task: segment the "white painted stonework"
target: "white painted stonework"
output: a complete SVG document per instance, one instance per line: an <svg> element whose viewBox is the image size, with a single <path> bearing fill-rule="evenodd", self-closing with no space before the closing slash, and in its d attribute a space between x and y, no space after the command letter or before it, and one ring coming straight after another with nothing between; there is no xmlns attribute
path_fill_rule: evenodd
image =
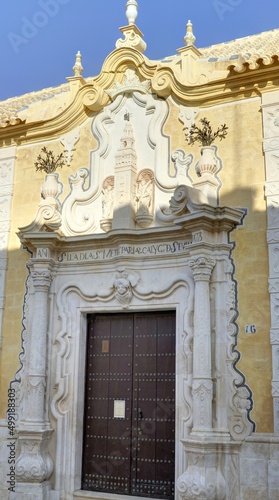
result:
<svg viewBox="0 0 279 500"><path fill-rule="evenodd" d="M128 69L123 85L117 84L110 92L112 102L92 119L92 134L98 138L98 149L89 153L90 163L69 177L70 189L60 214L55 191L47 195L32 224L20 229L20 241L34 254L29 262L28 291L24 306L22 368L17 375L18 407L18 447L16 499L34 500L100 498L116 497L81 491L82 448L87 314L103 312L175 310L176 316L176 416L175 499L241 499L239 473L242 442L253 432L253 423L250 419L251 395L242 375L235 367L238 357L236 347L236 284L233 277L232 245L228 233L243 220L242 210L218 206L221 166L216 147L211 149L211 167L200 175L201 180L192 181L187 172L194 158L185 151L170 151L170 140L162 131L169 112L168 102L154 97L149 91L149 81L140 83L133 70Z"/></svg>

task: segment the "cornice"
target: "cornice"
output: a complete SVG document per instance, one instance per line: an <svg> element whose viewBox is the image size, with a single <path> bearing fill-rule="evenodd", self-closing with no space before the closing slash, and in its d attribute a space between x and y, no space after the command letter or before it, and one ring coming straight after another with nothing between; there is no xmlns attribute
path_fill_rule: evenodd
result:
<svg viewBox="0 0 279 500"><path fill-rule="evenodd" d="M167 65L159 67L151 80L152 89L161 97L166 98L171 96L183 103L187 102L192 106L198 107L215 105L225 102L230 102L247 98L248 94L250 98L258 96L263 92L271 91L278 88L279 82L279 64L275 63L267 67L265 66L255 70L246 69L244 73L237 73L232 69L226 78L222 78L210 81L201 85L186 85L181 82L173 70Z"/></svg>
<svg viewBox="0 0 279 500"><path fill-rule="evenodd" d="M107 57L104 63L100 74L88 84L85 79L84 84L75 87L76 91L71 102L67 108L58 115L51 119L32 123L22 123L0 129L0 147L10 143L20 145L38 141L52 139L68 132L80 124L89 116L94 112L98 112L110 102L110 97L105 91L112 88L115 82L122 82L125 71L131 67L136 68L139 75L143 80L150 79L156 70L157 64L147 59L139 52L133 49L126 48L122 48L114 51ZM75 86L75 78L71 78L69 83Z"/></svg>
<svg viewBox="0 0 279 500"><path fill-rule="evenodd" d="M17 234L20 240L22 245L27 247L33 251L39 248L48 248L51 250L80 250L94 247L98 249L98 245L114 245L120 243L126 244L139 242L141 240L163 241L167 238L191 238L191 232L181 227L173 226L165 226L165 227L141 229L137 230L125 229L113 230L107 233L102 233L72 236L65 236L56 232L25 232L23 227Z"/></svg>
<svg viewBox="0 0 279 500"><path fill-rule="evenodd" d="M132 67L136 67L143 79L150 79L154 74L158 66L159 62L150 60L137 50L129 48L121 48L114 50L105 60L100 75L95 80L99 86L104 86L104 82L106 84L106 88L108 88L107 84L112 85L115 79L114 74L117 73L124 73L128 69Z"/></svg>
<svg viewBox="0 0 279 500"><path fill-rule="evenodd" d="M177 72L166 63L151 61L138 51L130 48L121 48L113 51L105 60L100 74L89 82L83 79L77 86L74 77L69 82L72 87L72 100L66 109L52 119L30 123L21 123L0 129L0 146L11 145L18 145L57 138L83 123L87 118L105 107L111 101L107 91L113 88L115 83L122 83L126 69L134 68L138 77L141 81L151 80L151 90L163 98L173 97L176 101L196 107L211 106L225 102L230 102L260 95L279 87L279 65L277 61L268 66L262 65L257 69L252 70L247 68L243 73L236 73L232 68L226 77L209 81L203 84L187 85L181 81ZM211 62L204 62L207 70ZM201 64L200 60L197 64Z"/></svg>
<svg viewBox="0 0 279 500"><path fill-rule="evenodd" d="M29 227L21 228L17 234L23 246L28 248L34 254L37 249L48 248L52 255L60 251L84 251L92 248L97 249L104 246L109 247L119 244L129 245L142 242L149 243L159 242L165 240L173 240L186 239L196 248L202 246L209 248L212 246L222 248L226 247L225 242L218 239L218 245L213 235L221 232L226 233L230 231L241 222L244 214L242 210L229 207L211 207L208 205L201 205L198 211L181 216L176 217L172 224L156 228L134 229L118 229L107 232L73 236L65 236L58 232L37 231L29 230ZM204 238L197 239L193 238L193 234L197 232L205 231L213 237L202 239Z"/></svg>

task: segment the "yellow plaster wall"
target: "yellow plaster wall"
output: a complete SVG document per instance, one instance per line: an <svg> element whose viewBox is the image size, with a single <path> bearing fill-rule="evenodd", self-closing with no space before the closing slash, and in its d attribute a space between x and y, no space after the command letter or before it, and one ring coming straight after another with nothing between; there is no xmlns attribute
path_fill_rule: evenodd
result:
<svg viewBox="0 0 279 500"><path fill-rule="evenodd" d="M59 199L62 203L66 197L69 193L70 189L68 178L70 174L75 174L78 169L82 167L89 168L90 162L90 151L97 149L97 142L92 134L91 129L91 125L92 121L88 120L85 124L80 127L80 137L79 141L75 144L72 159L70 165L66 165L61 169L58 170L59 175L59 179L63 184L63 192ZM49 145L46 144L48 149L52 149L55 154L61 153L63 151L63 147L59 141L49 143ZM40 182L42 185L44 178L44 173L37 173L37 175L40 175ZM40 144L39 151L42 146Z"/></svg>
<svg viewBox="0 0 279 500"><path fill-rule="evenodd" d="M252 389L254 405L251 417L255 422L257 432L273 432L273 406L271 393L272 365L271 350L269 334L270 326L270 317L268 283L268 255L266 237L266 202L264 196L265 170L262 146L262 125L261 102L258 97L220 106L200 109L196 122L203 117L208 117L214 130L222 123L226 123L229 128L226 140L216 142L219 157L223 160L223 167L220 176L223 183L220 193L220 204L248 209L242 228L238 227L231 235L231 240L236 243L232 255L236 267L235 278L238 283L238 307L239 315L237 322L239 327L238 348L242 356L237 366L245 376L247 385ZM195 179L195 166L200 156L200 145L187 145L182 123L177 129L179 109L175 104L170 103L172 113L165 126L164 133L172 135L171 152L178 148L184 149L187 154L192 153L194 158L189 174ZM257 334L245 334L245 325L256 324ZM176 128L176 134L172 133Z"/></svg>
<svg viewBox="0 0 279 500"><path fill-rule="evenodd" d="M264 196L265 170L264 159L262 147L262 116L260 108L260 99L256 98L251 100L244 101L234 106L227 106L221 120L230 126L229 136L220 146L220 155L224 163L224 167L221 175L224 185L221 191L221 204L247 208L247 213L242 226L232 233L232 239L235 243L235 249L232 254L235 262L236 270L235 277L238 283L238 305L239 317L237 321L239 326L238 347L242 357L237 367L245 374L246 381L253 393L254 406L251 416L256 423L256 431L261 432L273 432L273 406L271 393L272 363L270 340L270 312L268 286L268 254L266 236L267 223L266 216L266 202ZM245 333L245 325L256 324L257 331L255 335Z"/></svg>

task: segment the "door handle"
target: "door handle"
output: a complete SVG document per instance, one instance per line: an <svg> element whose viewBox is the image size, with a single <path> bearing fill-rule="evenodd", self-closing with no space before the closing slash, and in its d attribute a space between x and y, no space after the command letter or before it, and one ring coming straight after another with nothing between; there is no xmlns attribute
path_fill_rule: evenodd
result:
<svg viewBox="0 0 279 500"><path fill-rule="evenodd" d="M141 409L139 407L138 412L138 418L140 421L143 417L143 414Z"/></svg>

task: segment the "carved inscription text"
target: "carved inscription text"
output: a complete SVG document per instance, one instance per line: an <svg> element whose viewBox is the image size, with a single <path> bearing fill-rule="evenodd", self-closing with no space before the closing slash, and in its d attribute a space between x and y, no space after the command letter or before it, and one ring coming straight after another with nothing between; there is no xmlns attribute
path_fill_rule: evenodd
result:
<svg viewBox="0 0 279 500"><path fill-rule="evenodd" d="M92 250L93 251L75 252L63 252L58 255L58 262L72 262L72 263L84 261L106 261L117 257L126 256L154 256L174 254L182 254L191 242L192 241L182 241L184 242L175 241L170 243L163 243L147 245L120 245L116 248Z"/></svg>

